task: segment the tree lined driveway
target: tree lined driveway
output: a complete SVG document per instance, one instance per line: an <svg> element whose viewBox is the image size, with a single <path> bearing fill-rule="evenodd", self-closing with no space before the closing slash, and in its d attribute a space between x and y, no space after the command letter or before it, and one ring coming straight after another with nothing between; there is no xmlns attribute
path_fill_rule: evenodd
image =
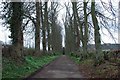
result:
<svg viewBox="0 0 120 80"><path fill-rule="evenodd" d="M65 55L60 56L58 59L57 59L51 63L47 66L45 67L41 70L34 74L33 76L29 77L30 78L83 78L83 77L79 71L80 71L78 65L75 64L70 58Z"/></svg>

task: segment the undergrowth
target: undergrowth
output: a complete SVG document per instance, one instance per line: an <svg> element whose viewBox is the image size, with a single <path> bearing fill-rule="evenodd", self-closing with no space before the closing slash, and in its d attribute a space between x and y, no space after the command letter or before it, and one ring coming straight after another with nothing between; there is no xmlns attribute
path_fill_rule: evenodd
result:
<svg viewBox="0 0 120 80"><path fill-rule="evenodd" d="M2 73L2 78L22 78L26 77L38 69L39 69L44 66L44 65L49 63L53 60L59 56L57 55L53 56L55 55L50 56L52 55L48 56L50 55L46 55L44 56L39 57L31 56L27 56L23 59L25 59L23 63L22 61L22 65L20 62L20 64L15 61L11 60L7 58L3 57L2 61L3 65L2 63L3 66Z"/></svg>
<svg viewBox="0 0 120 80"><path fill-rule="evenodd" d="M78 65L79 63L80 72L84 75L89 78L118 78L119 74L119 66L116 64L119 63L120 59L119 58L117 59L113 59L112 61L112 59L109 61L103 61L105 62L95 67L94 64L94 60L91 58L86 59L82 60L79 59L81 58L73 55L69 55L71 59L77 63Z"/></svg>

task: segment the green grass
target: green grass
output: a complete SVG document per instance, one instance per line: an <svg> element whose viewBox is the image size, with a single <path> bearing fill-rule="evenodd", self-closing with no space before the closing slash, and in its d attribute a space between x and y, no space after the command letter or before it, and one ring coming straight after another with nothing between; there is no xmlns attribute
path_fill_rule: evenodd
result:
<svg viewBox="0 0 120 80"><path fill-rule="evenodd" d="M73 56L69 55L72 60L76 62L76 63L80 65L79 67L81 68L79 69L85 73L82 73L90 77L91 79L92 77L99 78L117 78L118 76L119 69L118 71L118 66L117 66L114 64L119 62L119 59L115 60L114 59L109 62L110 61L107 61L101 64L96 67L94 65L94 60L90 58L84 60L80 60L80 58L73 55L71 55Z"/></svg>
<svg viewBox="0 0 120 80"><path fill-rule="evenodd" d="M80 58L78 57L69 55L70 58L74 61L75 61L75 63L79 64L80 62Z"/></svg>
<svg viewBox="0 0 120 80"><path fill-rule="evenodd" d="M22 63L24 64L19 64L14 61L7 59L8 58L3 58L3 67L2 78L21 78L26 77L38 69L39 69L46 64L50 63L51 61L58 57L59 56L52 56L46 55L41 57L29 56L25 57L25 62Z"/></svg>

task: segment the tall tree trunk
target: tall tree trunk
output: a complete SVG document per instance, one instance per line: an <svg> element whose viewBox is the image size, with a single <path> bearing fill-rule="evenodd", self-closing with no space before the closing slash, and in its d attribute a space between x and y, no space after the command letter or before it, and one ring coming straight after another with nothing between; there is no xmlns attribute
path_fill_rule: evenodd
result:
<svg viewBox="0 0 120 80"><path fill-rule="evenodd" d="M47 22L47 2L45 2L44 15L44 19L43 32L43 53L47 52L46 51L46 29L48 25Z"/></svg>
<svg viewBox="0 0 120 80"><path fill-rule="evenodd" d="M80 37L80 40L82 42L82 49L80 49L81 51L80 52L82 52L80 53L82 55L80 57L81 60L85 59L87 54L87 39L88 39L88 36L87 35L88 33L87 33L87 30L88 28L87 28L88 25L87 25L87 13L86 13L86 7L87 7L87 4L86 3L84 4L84 16L86 17L84 18L84 23L85 25L82 25L81 21L80 20L79 16L78 16L78 12L76 14L78 25L79 25L80 31L79 31L79 37ZM83 27L83 26L85 26ZM84 29L84 30L83 30ZM84 31L84 32L83 32Z"/></svg>
<svg viewBox="0 0 120 80"><path fill-rule="evenodd" d="M74 36L75 38L74 33L73 23L72 16L70 14L69 6L66 6L66 15L64 24L65 28L65 33L66 31L65 36L66 34L65 39L66 37L65 42L65 46L66 48L65 49L66 53L70 53L76 50L74 49L76 48L75 45L76 44L75 40Z"/></svg>
<svg viewBox="0 0 120 80"><path fill-rule="evenodd" d="M47 35L46 36L47 36L47 42L46 42L46 39L45 42L43 42L43 46L44 47L43 50L45 50L46 51L46 48L45 48L46 47L46 44L44 44L44 43L48 43L48 51L50 51L50 49L51 47L50 47L50 26L49 26L49 22L48 22L48 11L47 8L48 8L48 2L45 2L44 17L46 19L44 20L44 25L46 30L47 29ZM44 46L45 45L45 46Z"/></svg>
<svg viewBox="0 0 120 80"><path fill-rule="evenodd" d="M48 38L47 37L48 45L48 51L50 51L50 47L51 49L50 44L50 29L48 24L47 28L48 36L47 34ZM48 22L47 21L47 23L48 23Z"/></svg>
<svg viewBox="0 0 120 80"><path fill-rule="evenodd" d="M69 28L70 26L69 32L70 38L69 36L70 40L68 41L71 41L67 44L70 44L70 52L75 51L76 47L75 43L76 44L74 37L75 39L74 33L74 29L72 21L72 16L70 19L70 24Z"/></svg>
<svg viewBox="0 0 120 80"><path fill-rule="evenodd" d="M36 20L35 33L35 49L36 53L39 53L40 51L40 5L39 0L36 0Z"/></svg>
<svg viewBox="0 0 120 80"><path fill-rule="evenodd" d="M54 17L54 13L52 9L54 8L53 4L55 3L51 2L51 8L52 12L51 13L51 19L52 17L51 22L51 41L52 51L55 52L55 50L54 45L55 47L54 41L56 40L53 40L55 36L54 37L55 29L54 31L55 27L55 22Z"/></svg>
<svg viewBox="0 0 120 80"><path fill-rule="evenodd" d="M83 4L84 2L84 35L83 40L84 38L83 43L83 52L85 56L84 56L86 59L87 55L87 49L88 37L88 26L87 17L87 13L86 8L87 10L87 4L86 0L84 0Z"/></svg>
<svg viewBox="0 0 120 80"><path fill-rule="evenodd" d="M95 10L95 0L92 0L91 5L91 14L94 27L94 36L95 44L96 52L95 61L95 65L100 64L102 60L102 54L101 51L102 53L101 46L101 42L99 30L100 30L98 23L98 21L96 17Z"/></svg>
<svg viewBox="0 0 120 80"><path fill-rule="evenodd" d="M23 3L21 2L12 2L11 4L12 6L11 7L13 11L10 21L10 28L11 34L10 38L12 38L12 41L13 47L11 55L13 55L14 58L20 57L18 58L22 57L23 49L23 36L22 23L23 17L22 19L23 13L23 7L22 9Z"/></svg>
<svg viewBox="0 0 120 80"><path fill-rule="evenodd" d="M47 22L46 20L47 28L47 35L48 47L48 51L50 51L50 47L51 49L50 44L50 28L48 20L48 10L46 16Z"/></svg>
<svg viewBox="0 0 120 80"><path fill-rule="evenodd" d="M62 51L62 41L61 32L61 28L59 24L57 22L57 15L58 15L57 11L57 7L54 6L59 4L55 3L56 2L51 2L51 28L52 40L51 38L52 44L52 49L53 53Z"/></svg>
<svg viewBox="0 0 120 80"><path fill-rule="evenodd" d="M74 28L75 32L74 30L75 36L76 45L77 49L76 49L77 51L80 47L80 39L78 26L77 21L77 2L72 2L73 10L74 22L74 26L75 30Z"/></svg>
<svg viewBox="0 0 120 80"><path fill-rule="evenodd" d="M84 53L87 53L83 50L85 50L83 46L84 46L84 41L83 28L81 21L80 23L80 19L77 12L77 19L80 29L80 39L82 43L82 48L80 52L81 55L80 58L82 61L84 59L86 54Z"/></svg>

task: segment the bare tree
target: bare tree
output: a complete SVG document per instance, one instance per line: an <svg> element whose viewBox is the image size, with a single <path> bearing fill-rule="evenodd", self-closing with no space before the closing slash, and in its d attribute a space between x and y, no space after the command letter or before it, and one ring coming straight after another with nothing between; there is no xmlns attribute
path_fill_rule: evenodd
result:
<svg viewBox="0 0 120 80"><path fill-rule="evenodd" d="M65 43L66 51L65 49L66 53L70 53L74 51L75 51L75 43L76 45L75 41L74 36L73 24L72 15L70 13L70 3L66 4L65 5L66 9L66 13L64 19L63 17L63 21L65 29L65 36L66 34L65 39Z"/></svg>
<svg viewBox="0 0 120 80"><path fill-rule="evenodd" d="M82 45L83 51L82 50L83 55L82 53L82 58L86 59L87 57L87 52L88 54L87 50L88 38L88 21L87 16L88 18L87 11L87 3L89 3L85 1L87 0L84 0L83 5L85 6L83 7L84 13L84 18L83 25L80 21L78 16L78 21L80 28L80 32L82 33L80 33Z"/></svg>
<svg viewBox="0 0 120 80"><path fill-rule="evenodd" d="M40 49L40 5L39 0L36 0L36 20L35 33L35 49L36 53L39 53Z"/></svg>
<svg viewBox="0 0 120 80"><path fill-rule="evenodd" d="M44 15L44 22L42 28L43 26L42 31L43 35L42 33L43 37L43 41L42 39L43 45L43 51L45 54L46 48L46 29L48 25L47 22L48 18L47 20L47 2L45 2Z"/></svg>
<svg viewBox="0 0 120 80"><path fill-rule="evenodd" d="M17 60L21 59L23 56L23 27L22 29L23 16L24 12L23 7L23 2L22 4L21 0L19 1L21 2L6 2L4 8L4 10L5 14L3 14L3 18L4 18L6 22L5 23L10 25L8 27L11 33L12 34L8 37L12 39L12 46L13 44L11 51L11 57L15 58Z"/></svg>
<svg viewBox="0 0 120 80"><path fill-rule="evenodd" d="M50 34L50 27L48 15L48 10L46 10L46 15L45 13L46 17L46 21L47 33L47 42L48 46L48 50L49 52L51 48L50 43L50 37L51 39ZM46 5L47 9L48 9L47 3Z"/></svg>
<svg viewBox="0 0 120 80"><path fill-rule="evenodd" d="M57 18L59 10L59 8L58 10L59 4L56 2L51 2L51 10L49 15L50 19L49 19L51 23L50 22L51 26L50 24L51 28L51 45L53 52L60 52L62 48L62 42L61 29L58 22Z"/></svg>
<svg viewBox="0 0 120 80"><path fill-rule="evenodd" d="M76 44L77 51L79 49L80 45L80 39L78 26L77 19L77 2L72 2L73 13L74 21L74 32Z"/></svg>
<svg viewBox="0 0 120 80"><path fill-rule="evenodd" d="M101 54L102 56L101 51L102 53L101 46L101 40L99 31L100 29L98 23L98 21L96 17L95 8L95 0L92 0L91 5L91 14L94 28L94 33L95 45L96 51L95 62L95 66L96 64L100 64L100 62L102 61L102 57Z"/></svg>

